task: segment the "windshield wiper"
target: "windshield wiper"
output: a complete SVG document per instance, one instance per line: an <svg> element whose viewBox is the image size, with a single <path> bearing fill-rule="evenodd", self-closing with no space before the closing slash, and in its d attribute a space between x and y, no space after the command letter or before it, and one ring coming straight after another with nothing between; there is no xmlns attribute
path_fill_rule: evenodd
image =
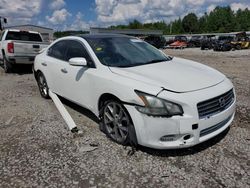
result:
<svg viewBox="0 0 250 188"><path fill-rule="evenodd" d="M167 61L169 61L169 59L155 59L150 61L149 61L145 64L157 63Z"/></svg>
<svg viewBox="0 0 250 188"><path fill-rule="evenodd" d="M121 68L132 67L135 65L133 64L127 64L123 65L115 65L112 67L117 67Z"/></svg>
<svg viewBox="0 0 250 188"><path fill-rule="evenodd" d="M114 67L125 68L138 66L150 64L155 63L157 63L167 61L173 60L170 58L168 59L156 59L149 61L145 63L139 62L141 63L133 63L127 64L113 65L109 65L110 67Z"/></svg>

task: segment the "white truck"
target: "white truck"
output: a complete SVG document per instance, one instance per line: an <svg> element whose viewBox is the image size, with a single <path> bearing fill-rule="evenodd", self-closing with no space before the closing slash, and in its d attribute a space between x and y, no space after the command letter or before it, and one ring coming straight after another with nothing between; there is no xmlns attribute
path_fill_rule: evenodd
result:
<svg viewBox="0 0 250 188"><path fill-rule="evenodd" d="M49 44L43 41L41 34L37 32L31 31L24 31L12 29L7 29L9 30L4 30L0 36L0 62L2 62L4 70L7 73L11 72L16 64L33 64L35 57L42 49L46 48Z"/></svg>

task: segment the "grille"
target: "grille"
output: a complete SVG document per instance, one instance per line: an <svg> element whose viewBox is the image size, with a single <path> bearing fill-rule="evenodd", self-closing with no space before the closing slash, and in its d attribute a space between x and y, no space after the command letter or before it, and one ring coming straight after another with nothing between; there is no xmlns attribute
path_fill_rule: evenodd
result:
<svg viewBox="0 0 250 188"><path fill-rule="evenodd" d="M206 136L207 135L221 128L229 122L233 115L232 115L223 121L213 126L203 130L200 132L200 137Z"/></svg>
<svg viewBox="0 0 250 188"><path fill-rule="evenodd" d="M234 101L234 94L233 89L221 95L211 99L198 103L197 108L198 108L199 118L201 119L206 117L210 117L211 116L219 113L225 110L229 107L231 106L231 105Z"/></svg>

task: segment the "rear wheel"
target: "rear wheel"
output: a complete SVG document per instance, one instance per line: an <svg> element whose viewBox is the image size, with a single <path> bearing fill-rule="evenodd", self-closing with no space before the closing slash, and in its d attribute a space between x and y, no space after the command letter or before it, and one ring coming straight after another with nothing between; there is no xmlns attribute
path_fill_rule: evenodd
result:
<svg viewBox="0 0 250 188"><path fill-rule="evenodd" d="M49 90L46 79L45 78L42 72L38 72L37 75L37 81L40 93L42 97L46 99L50 98L49 95Z"/></svg>
<svg viewBox="0 0 250 188"><path fill-rule="evenodd" d="M3 56L3 66L5 73L11 73L13 68L13 65L7 61L8 60L4 57L6 56Z"/></svg>
<svg viewBox="0 0 250 188"><path fill-rule="evenodd" d="M104 105L102 115L102 122L104 131L107 135L109 137L114 141L120 144L125 145L132 142L132 136L136 137L135 136L134 126L133 125L129 115L127 111L123 105L119 102L114 100L110 100L104 103Z"/></svg>

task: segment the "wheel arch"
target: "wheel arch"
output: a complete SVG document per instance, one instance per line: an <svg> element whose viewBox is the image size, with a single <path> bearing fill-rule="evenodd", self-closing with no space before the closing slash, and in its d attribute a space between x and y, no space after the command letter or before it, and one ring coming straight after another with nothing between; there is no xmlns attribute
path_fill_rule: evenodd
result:
<svg viewBox="0 0 250 188"><path fill-rule="evenodd" d="M109 93L105 93L103 94L99 97L98 104L98 106L99 118L100 116L103 112L103 110L102 106L104 105L105 101L112 100L118 101L119 102L124 105L124 104L127 104L134 105L126 102L123 102L123 101L113 94ZM129 127L130 131L130 145L133 147L137 147L138 144L137 137L136 129L135 129L133 120L129 112L126 108L125 105L124 107L126 112L127 112L131 122L132 122L132 126ZM100 129L103 130L103 128Z"/></svg>
<svg viewBox="0 0 250 188"><path fill-rule="evenodd" d="M105 102L105 101L110 100L115 100L121 102L123 101L121 100L116 96L113 94L109 93L105 93L103 94L99 97L98 104L98 111L100 111L102 107Z"/></svg>
<svg viewBox="0 0 250 188"><path fill-rule="evenodd" d="M38 73L42 73L43 74L41 70L38 69L36 72L34 69L34 74L36 81L37 79L37 77Z"/></svg>

